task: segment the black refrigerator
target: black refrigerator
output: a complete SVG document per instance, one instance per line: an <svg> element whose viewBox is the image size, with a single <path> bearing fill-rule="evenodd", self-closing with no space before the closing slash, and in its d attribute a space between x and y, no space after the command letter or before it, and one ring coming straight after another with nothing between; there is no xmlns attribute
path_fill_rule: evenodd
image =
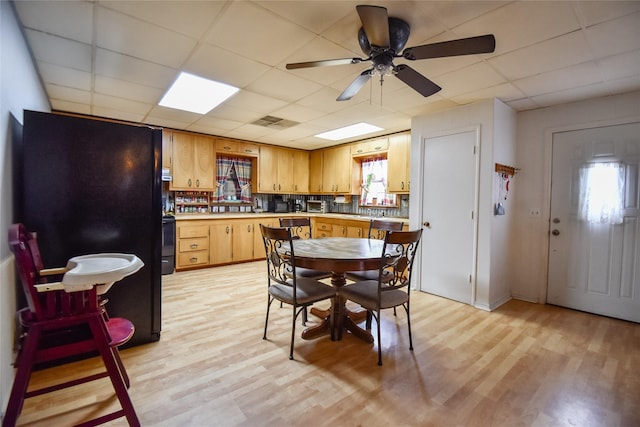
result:
<svg viewBox="0 0 640 427"><path fill-rule="evenodd" d="M17 220L24 223L29 230L37 232L39 245L45 268L64 266L70 257L86 254L115 252L136 254L145 265L136 273L116 283L107 293L107 309L110 316L127 318L135 324L135 333L129 345L136 345L159 340L161 328L161 248L162 240L161 171L162 131L158 129L42 112L25 111L20 171L21 178L16 185L20 207Z"/></svg>

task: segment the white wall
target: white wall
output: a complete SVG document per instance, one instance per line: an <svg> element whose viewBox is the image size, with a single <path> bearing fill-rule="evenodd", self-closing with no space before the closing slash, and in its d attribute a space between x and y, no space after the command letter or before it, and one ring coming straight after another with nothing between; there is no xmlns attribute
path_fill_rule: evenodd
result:
<svg viewBox="0 0 640 427"><path fill-rule="evenodd" d="M599 125L635 122L640 121L640 91L626 94L599 98L520 113L517 116L517 148L516 161L521 170L518 174L514 196L516 213L514 226L516 239L514 246L513 269L517 277L511 287L512 297L535 302L546 302L550 198L551 148L552 133L557 131L583 129ZM531 216L530 211L540 211L540 216Z"/></svg>
<svg viewBox="0 0 640 427"><path fill-rule="evenodd" d="M506 207L506 215L498 217L493 216L494 202L495 162L513 165L515 155L515 112L509 107L497 100L487 100L412 119L410 221L410 228L420 228L424 220L421 215L422 197L422 161L424 153L424 138L441 135L451 131L480 127L480 162L478 206L477 263L474 306L487 310L492 310L510 298L509 256L511 255L507 248L514 210L510 208L510 201ZM428 276L428 272L421 272L417 265L416 274L419 281ZM451 173L455 173L455 159L443 159L451 164ZM423 238L428 238L427 230Z"/></svg>
<svg viewBox="0 0 640 427"><path fill-rule="evenodd" d="M0 110L0 284L0 409L4 414L14 374L12 366L13 356L13 333L16 308L14 266L6 241L7 227L15 220L12 216L13 209L12 176L12 135L11 128L12 116L22 124L24 109L50 112L50 105L17 22L12 2L0 0L0 91L1 95Z"/></svg>

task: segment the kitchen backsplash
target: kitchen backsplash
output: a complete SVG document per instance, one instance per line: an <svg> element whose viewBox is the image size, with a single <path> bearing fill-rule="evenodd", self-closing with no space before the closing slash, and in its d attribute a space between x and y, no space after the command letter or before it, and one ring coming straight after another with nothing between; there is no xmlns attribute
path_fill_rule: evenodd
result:
<svg viewBox="0 0 640 427"><path fill-rule="evenodd" d="M383 216L392 217L403 217L407 218L409 215L409 195L403 194L398 196L398 208L387 207L383 208L369 207L363 207L359 206L357 197L351 197L351 201L340 203L335 201L335 197L330 195L311 196L291 194L277 195L286 201L290 198L301 201L304 212L306 209L306 200L323 200L329 202L330 212L335 213L352 214L379 217ZM258 207L265 209L268 205L268 201L278 196L270 194L259 194L253 194L254 201L258 200Z"/></svg>

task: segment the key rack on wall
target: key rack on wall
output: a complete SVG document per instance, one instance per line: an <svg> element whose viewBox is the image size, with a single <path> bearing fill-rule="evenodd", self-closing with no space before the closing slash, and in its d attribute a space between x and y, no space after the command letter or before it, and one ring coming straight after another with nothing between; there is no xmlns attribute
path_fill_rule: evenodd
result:
<svg viewBox="0 0 640 427"><path fill-rule="evenodd" d="M501 164L496 162L495 167L495 172L503 174L506 174L510 176L514 176L517 172L517 171L521 169L514 167L510 166Z"/></svg>

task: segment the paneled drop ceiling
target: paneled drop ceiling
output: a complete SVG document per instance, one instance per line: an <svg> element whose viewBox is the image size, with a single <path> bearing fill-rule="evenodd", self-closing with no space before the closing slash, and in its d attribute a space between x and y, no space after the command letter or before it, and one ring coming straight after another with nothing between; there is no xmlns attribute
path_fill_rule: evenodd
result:
<svg viewBox="0 0 640 427"><path fill-rule="evenodd" d="M409 129L412 117L494 97L521 111L590 98L640 90L640 1L301 1L28 1L14 3L53 109L298 148L313 149L349 141L327 142L312 135L362 121L384 128L380 135ZM390 16L402 18L412 26L408 46L492 33L496 37L496 51L488 54L414 61L410 65L443 88L436 94L426 99L391 75L385 78L382 87L376 77L351 100L340 102L334 100L355 77L368 68L368 63L286 71L285 63L364 56L356 40L361 24L355 9L356 4L373 4L386 7ZM159 100L181 70L240 87L240 92L204 116L157 106ZM251 124L267 115L298 123L290 127Z"/></svg>

